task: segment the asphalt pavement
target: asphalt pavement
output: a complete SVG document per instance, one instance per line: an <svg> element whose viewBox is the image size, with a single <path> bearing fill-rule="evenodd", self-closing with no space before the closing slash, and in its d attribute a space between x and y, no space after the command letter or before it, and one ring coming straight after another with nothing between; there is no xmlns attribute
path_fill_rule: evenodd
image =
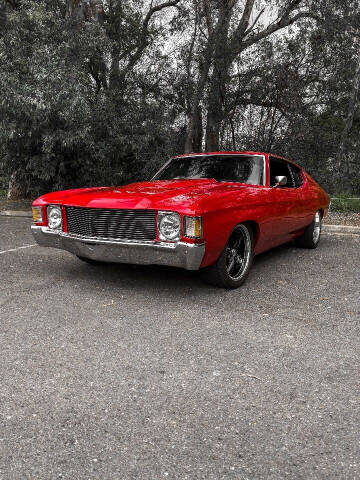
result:
<svg viewBox="0 0 360 480"><path fill-rule="evenodd" d="M360 236L324 235L317 250L302 250L289 243L257 257L246 284L238 290L227 291L203 284L197 273L162 267L121 265L90 266L64 251L33 246L29 219L0 217L0 479L58 479L141 480L180 479L233 480L325 479L348 480L360 478L359 403Z"/></svg>

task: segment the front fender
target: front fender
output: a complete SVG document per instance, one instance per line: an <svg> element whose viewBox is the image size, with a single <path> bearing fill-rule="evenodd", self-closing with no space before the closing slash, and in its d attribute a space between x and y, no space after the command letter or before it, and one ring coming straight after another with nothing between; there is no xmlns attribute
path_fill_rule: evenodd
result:
<svg viewBox="0 0 360 480"><path fill-rule="evenodd" d="M232 209L218 210L210 212L204 215L203 220L204 236L206 247L205 254L201 266L203 268L215 263L224 249L231 233L236 226L241 223L250 222L256 227L256 231L254 233L254 239L255 247L261 236L261 226L259 222L259 208L254 208L238 209L230 208Z"/></svg>

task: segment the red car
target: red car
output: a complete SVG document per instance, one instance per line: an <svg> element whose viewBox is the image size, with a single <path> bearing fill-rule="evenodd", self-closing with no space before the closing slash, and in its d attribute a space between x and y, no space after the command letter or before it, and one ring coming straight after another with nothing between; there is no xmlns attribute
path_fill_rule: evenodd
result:
<svg viewBox="0 0 360 480"><path fill-rule="evenodd" d="M135 183L120 187L89 188L61 191L44 195L33 203L33 234L39 245L54 247L69 251L88 263L109 262L170 265L191 270L201 270L204 279L213 284L227 288L235 288L241 285L248 275L254 255L294 239L303 247L314 248L319 244L322 220L327 213L330 199L321 187L298 165L279 156L256 152L217 152L181 155L169 160L150 181Z"/></svg>

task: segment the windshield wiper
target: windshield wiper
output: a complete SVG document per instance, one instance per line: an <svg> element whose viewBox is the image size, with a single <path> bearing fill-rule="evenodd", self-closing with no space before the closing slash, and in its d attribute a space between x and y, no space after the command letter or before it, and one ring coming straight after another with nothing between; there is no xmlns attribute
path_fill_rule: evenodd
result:
<svg viewBox="0 0 360 480"><path fill-rule="evenodd" d="M239 181L240 180L228 179L219 179L216 181L221 182L228 182L239 183L243 183Z"/></svg>

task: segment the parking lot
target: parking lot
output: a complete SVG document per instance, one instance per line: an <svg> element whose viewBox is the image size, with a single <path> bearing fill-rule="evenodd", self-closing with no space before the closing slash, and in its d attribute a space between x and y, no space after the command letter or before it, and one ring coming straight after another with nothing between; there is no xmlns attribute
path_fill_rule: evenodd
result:
<svg viewBox="0 0 360 480"><path fill-rule="evenodd" d="M257 257L247 283L239 290L227 291L203 284L196 273L162 267L121 265L89 266L66 252L33 246L29 219L0 217L0 479L215 479L257 480L262 479L359 479L359 384L360 236L324 235L318 250L301 250L292 245L283 246Z"/></svg>

